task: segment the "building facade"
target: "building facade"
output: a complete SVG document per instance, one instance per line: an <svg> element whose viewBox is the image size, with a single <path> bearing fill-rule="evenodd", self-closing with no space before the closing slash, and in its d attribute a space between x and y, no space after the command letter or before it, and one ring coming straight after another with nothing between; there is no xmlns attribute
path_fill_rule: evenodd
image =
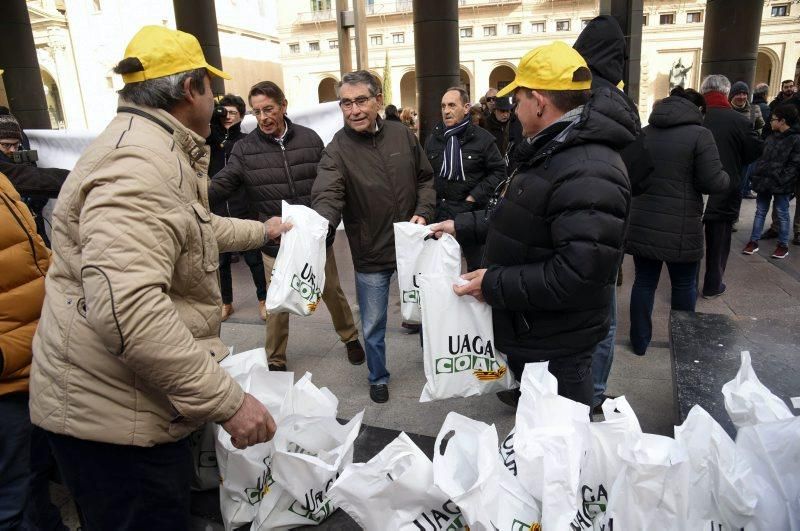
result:
<svg viewBox="0 0 800 531"><path fill-rule="evenodd" d="M114 114L121 78L111 72L129 40L141 26L153 23L175 28L172 0L28 0L28 5L52 126L100 130ZM336 99L335 86L340 77L334 0L215 0L223 67L235 77L226 83L226 91L242 95L256 82L268 78L283 86L292 107L301 108ZM572 44L587 21L598 14L598 0L459 0L461 82L475 102L489 87L500 88L513 79L518 61L530 49L559 39ZM643 117L648 116L654 102L667 95L674 84L697 88L699 84L706 1L645 0L639 106ZM414 32L411 0L367 0L367 38L369 69L382 80L388 77L385 101L401 107L416 107L416 83L414 67ZM765 0L755 81L769 83L771 96L777 93L782 79L797 79L800 68L800 4L791 0Z"/></svg>
<svg viewBox="0 0 800 531"><path fill-rule="evenodd" d="M513 78L519 60L530 49L560 39L572 45L585 24L599 12L597 0L459 0L461 82L475 102L489 87L500 88ZM642 116L648 116L654 101L664 97L675 83L694 88L699 86L706 1L679 1L645 0L639 105ZM335 98L334 87L339 78L338 44L335 17L335 0L313 0L309 2L281 2L279 7L281 58L288 97L296 101L328 101ZM414 33L411 0L367 0L367 35L370 70L383 80L388 65L391 86L384 89L392 96L386 101L402 107L416 106L416 82L414 74ZM800 57L800 4L784 0L766 0L762 21L756 81L769 83L773 95L778 92L781 79L797 79Z"/></svg>

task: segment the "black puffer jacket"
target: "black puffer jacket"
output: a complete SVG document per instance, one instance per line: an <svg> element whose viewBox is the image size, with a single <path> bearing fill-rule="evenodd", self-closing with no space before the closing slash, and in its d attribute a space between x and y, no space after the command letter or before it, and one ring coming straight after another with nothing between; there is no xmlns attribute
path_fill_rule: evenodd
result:
<svg viewBox="0 0 800 531"><path fill-rule="evenodd" d="M722 164L724 169L729 176L729 188L725 191L709 196L702 221L734 221L738 218L741 201L740 187L742 170L744 166L755 160L760 154L763 144L747 118L731 108L715 107L708 106L703 125L711 131L714 137Z"/></svg>
<svg viewBox="0 0 800 531"><path fill-rule="evenodd" d="M796 184L800 176L800 130L792 128L782 133L774 132L767 140L761 158L757 161L751 178L754 191L761 193L780 194L795 194Z"/></svg>
<svg viewBox="0 0 800 531"><path fill-rule="evenodd" d="M236 142L245 138L246 134L241 132L241 123L235 124L226 130L220 125L212 123L211 134L206 141L210 148L209 176L213 180L215 175L225 167ZM246 219L256 219L249 208L244 188L233 193L225 202L215 203L212 208L214 214L222 216Z"/></svg>
<svg viewBox="0 0 800 531"><path fill-rule="evenodd" d="M263 222L271 217L281 215L281 201L284 200L291 204L311 205L311 190L317 174L317 167L323 148L322 140L312 129L292 123L287 117L287 130L282 146L277 140L265 134L258 128L236 143L225 168L215 175L209 186L209 199L213 205L226 200L238 190L245 190L250 210ZM277 255L278 245L268 245L261 249L271 256Z"/></svg>
<svg viewBox="0 0 800 531"><path fill-rule="evenodd" d="M611 15L601 15L591 20L581 32L573 47L586 61L592 73L592 92L614 92L622 96L622 99L616 99L624 107L622 111L635 117L636 137L635 141L621 148L620 154L627 169L633 195L639 194L646 186L646 180L653 170L653 161L646 147L645 139L641 132L641 125L636 104L622 91L617 87L623 79L626 55L624 34L617 21Z"/></svg>
<svg viewBox="0 0 800 531"><path fill-rule="evenodd" d="M493 321L497 348L521 362L548 360L588 351L606 336L610 321L610 304L620 262L630 203L630 187L625 166L617 151L635 140L635 118L624 110L621 94L606 92L593 95L576 124L570 127L564 122L556 122L532 141L523 143L519 154L520 168L486 223L485 212L464 213L456 219L456 238L464 245L480 244L485 237L486 248L483 265L488 268L482 283L482 294L493 309Z"/></svg>
<svg viewBox="0 0 800 531"><path fill-rule="evenodd" d="M728 189L729 178L723 169L713 136L702 124L703 118L699 109L686 98L669 97L656 104L649 119L650 126L645 128L646 145L654 161L654 171L648 179L646 189L632 200L629 231L625 250L632 255L668 262L695 262L702 259L704 252L704 240L702 224L703 200L701 194L719 193Z"/></svg>
<svg viewBox="0 0 800 531"><path fill-rule="evenodd" d="M439 175L443 162L443 157L446 145L444 134L444 124L440 122L434 129L425 145L425 151L432 167L437 201L435 221L454 219L457 214L472 210L485 208L495 189L506 177L505 163L495 143L494 136L486 130L469 123L460 138L463 169L466 180L462 181L445 179ZM465 200L470 195L476 200L471 203Z"/></svg>

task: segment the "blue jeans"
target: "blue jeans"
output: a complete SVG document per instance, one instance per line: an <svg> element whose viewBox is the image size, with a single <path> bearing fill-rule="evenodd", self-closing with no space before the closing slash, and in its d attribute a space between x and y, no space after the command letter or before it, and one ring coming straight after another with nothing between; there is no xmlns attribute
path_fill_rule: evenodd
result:
<svg viewBox="0 0 800 531"><path fill-rule="evenodd" d="M753 223L753 228L750 239L757 242L761 236L766 216L769 209L771 200L774 198L774 203L773 207L777 215L779 226L779 230L778 243L784 246L788 245L790 229L789 214L789 210L790 194L778 194L774 195L767 193L758 193L756 201L756 211Z"/></svg>
<svg viewBox="0 0 800 531"><path fill-rule="evenodd" d="M362 324L362 332L365 342L366 357L369 370L369 381L371 385L388 383L390 375L386 368L386 356L385 339L390 282L395 270L387 270L373 273L355 272L356 289Z"/></svg>
<svg viewBox="0 0 800 531"><path fill-rule="evenodd" d="M635 278L631 293L630 314L630 339L634 353L644 355L652 337L652 316L655 294L664 262L634 255ZM671 310L694 311L697 297L697 274L699 262L680 263L666 262L670 278L672 291L671 296Z"/></svg>
<svg viewBox="0 0 800 531"><path fill-rule="evenodd" d="M603 394L605 393L614 355L615 339L617 323L616 315L617 303L616 289L612 286L612 293L610 311L611 322L609 330L606 337L596 346L592 354L592 375L594 392L591 406L593 407L601 403Z"/></svg>
<svg viewBox="0 0 800 531"><path fill-rule="evenodd" d="M756 163L751 163L744 167L742 171L742 181L740 186L740 190L742 197L752 191L751 180L752 173Z"/></svg>
<svg viewBox="0 0 800 531"><path fill-rule="evenodd" d="M0 396L0 419L2 419L3 432L0 438L0 530L15 530L21 528L28 495L30 476L30 438L32 427L29 414L27 393L16 393Z"/></svg>

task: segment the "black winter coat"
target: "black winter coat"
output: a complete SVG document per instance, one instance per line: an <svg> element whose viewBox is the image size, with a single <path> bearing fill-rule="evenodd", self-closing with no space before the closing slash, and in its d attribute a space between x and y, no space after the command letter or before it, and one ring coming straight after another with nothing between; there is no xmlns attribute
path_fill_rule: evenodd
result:
<svg viewBox="0 0 800 531"><path fill-rule="evenodd" d="M729 178L723 169L714 139L710 131L702 126L703 117L698 107L686 99L678 97L667 97L655 106L645 129L646 146L653 159L654 169L642 194L632 200L629 230L626 245L626 252L633 255L668 262L696 262L702 259L704 252L704 237L702 224L703 202L702 194L720 193L728 189Z"/></svg>
<svg viewBox="0 0 800 531"><path fill-rule="evenodd" d="M766 141L763 154L756 163L751 178L754 191L759 193L782 194L791 194L795 193L797 182L800 177L800 130L793 128L781 133L774 132Z"/></svg>
<svg viewBox="0 0 800 531"><path fill-rule="evenodd" d="M763 144L748 118L731 108L709 107L706 111L703 125L711 131L714 137L722 164L724 169L729 176L729 186L727 190L719 193L710 195L705 210L703 221L728 221L733 222L738 219L741 202L740 184L743 167L752 162L760 155Z"/></svg>
<svg viewBox="0 0 800 531"><path fill-rule="evenodd" d="M212 133L206 141L210 148L209 177L213 180L215 175L225 167L236 142L248 136L241 132L241 123L236 123L227 130L217 124L212 124ZM230 196L226 201L213 204L212 211L216 215L246 219L256 219L248 206L245 190L242 188Z"/></svg>
<svg viewBox="0 0 800 531"><path fill-rule="evenodd" d="M591 20L581 32L573 47L586 61L592 73L592 82L591 89L593 93L606 91L616 93L623 98L614 98L624 107L623 111L635 118L636 140L622 148L620 154L626 166L633 195L638 195L646 185L646 180L653 170L653 161L646 147L645 139L641 132L641 125L636 104L622 91L617 87L624 75L625 55L625 36L616 19L609 15L601 15Z"/></svg>
<svg viewBox="0 0 800 531"><path fill-rule="evenodd" d="M446 143L444 135L444 123L438 123L425 144L425 151L432 167L434 178L434 187L436 191L436 206L435 221L454 219L457 214L473 210L485 208L494 191L506 178L506 170L505 163L495 143L494 136L486 130L469 123L460 138L463 168L466 180L462 181L448 179L438 176L442 166ZM466 198L471 195L475 202L467 202Z"/></svg>
<svg viewBox="0 0 800 531"><path fill-rule="evenodd" d="M281 215L281 200L293 204L311 205L311 190L317 174L317 165L322 155L323 143L317 133L306 127L294 124L287 118L287 131L282 145L275 139L265 134L258 128L236 143L226 166L214 176L209 187L209 200L214 204L226 200L239 189L245 191L250 210L258 220L264 221L272 217ZM278 245L268 245L261 249L271 256L277 255Z"/></svg>
<svg viewBox="0 0 800 531"><path fill-rule="evenodd" d="M482 283L482 295L492 308L495 338L498 349L520 362L531 362L568 356L589 351L607 334L610 322L610 304L620 262L630 203L630 187L625 166L618 153L621 148L634 141L636 130L634 117L623 111L622 96L616 93L593 94L576 124L567 127L567 122L556 122L530 142L524 142L519 153L520 169L511 179L504 195L490 214L487 223L485 212L465 213L456 218L456 237L462 245L486 244L483 266L488 267Z"/></svg>

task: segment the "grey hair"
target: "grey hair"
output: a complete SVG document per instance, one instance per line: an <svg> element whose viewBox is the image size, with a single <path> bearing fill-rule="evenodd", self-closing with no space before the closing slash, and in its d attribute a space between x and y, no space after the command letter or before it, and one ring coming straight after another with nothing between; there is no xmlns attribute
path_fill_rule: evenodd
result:
<svg viewBox="0 0 800 531"><path fill-rule="evenodd" d="M756 86L754 90L754 95L757 94L767 94L769 91L769 85L765 83L761 83L757 85Z"/></svg>
<svg viewBox="0 0 800 531"><path fill-rule="evenodd" d="M337 85L337 96L343 84L351 85L364 84L368 86L370 96L374 97L382 93L382 86L377 77L365 69L345 74Z"/></svg>
<svg viewBox="0 0 800 531"><path fill-rule="evenodd" d="M128 83L117 93L124 99L135 104L169 111L184 98L185 93L183 86L186 79L191 79L191 88L200 94L205 94L204 78L207 74L205 67L175 74L133 83Z"/></svg>
<svg viewBox="0 0 800 531"><path fill-rule="evenodd" d="M731 84L728 78L723 75L714 74L708 76L703 79L700 92L706 94L710 92L720 92L727 96L731 89Z"/></svg>

